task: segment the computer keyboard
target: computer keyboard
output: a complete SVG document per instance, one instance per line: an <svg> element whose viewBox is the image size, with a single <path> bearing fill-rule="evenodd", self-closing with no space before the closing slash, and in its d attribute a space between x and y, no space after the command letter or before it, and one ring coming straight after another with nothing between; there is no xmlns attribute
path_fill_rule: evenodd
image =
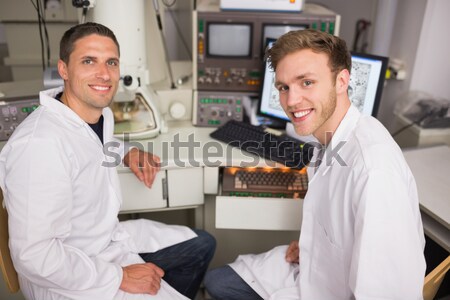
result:
<svg viewBox="0 0 450 300"><path fill-rule="evenodd" d="M309 163L313 153L312 145L303 142L285 135L280 136L266 132L264 128L252 125L247 123L231 120L210 134L211 137L248 152L279 163L291 168L302 169Z"/></svg>

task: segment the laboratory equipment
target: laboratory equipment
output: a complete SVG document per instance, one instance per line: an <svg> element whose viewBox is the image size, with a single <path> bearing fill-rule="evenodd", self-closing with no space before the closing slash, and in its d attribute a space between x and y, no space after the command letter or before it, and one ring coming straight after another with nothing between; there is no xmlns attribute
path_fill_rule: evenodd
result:
<svg viewBox="0 0 450 300"><path fill-rule="evenodd" d="M239 92L220 92L216 94L210 92L198 91L198 102L196 112L193 117L193 123L199 126L216 126L225 124L227 121L232 120L243 121L243 106L244 96Z"/></svg>
<svg viewBox="0 0 450 300"><path fill-rule="evenodd" d="M11 136L13 132L22 121L33 111L38 108L39 104L39 95L31 95L29 96L22 96L8 97L6 96L0 99L0 141L6 141Z"/></svg>
<svg viewBox="0 0 450 300"><path fill-rule="evenodd" d="M160 117L156 103L157 95L150 87L150 75L147 62L147 38L145 22L145 0L132 0L128 1L114 0L80 1L86 16L86 20L100 23L110 28L115 34L120 46L121 55L120 60L121 79L118 90L111 105L116 123L114 132L117 137L126 136L131 139L139 139L155 137L160 133L161 126Z"/></svg>
<svg viewBox="0 0 450 300"><path fill-rule="evenodd" d="M304 5L304 0L257 0L259 1L251 0L220 0L220 8L223 10L243 10L266 11L272 11L295 12L300 12Z"/></svg>
<svg viewBox="0 0 450 300"><path fill-rule="evenodd" d="M194 49L193 62L194 106L193 124L199 126L218 126L231 119L239 120L240 115L232 114L226 114L231 109L212 103L214 107L208 106L209 111L224 111L225 117L220 119L215 116L207 113L203 100L212 98L225 99L231 97L237 92L244 97L251 97L260 92L264 69L263 58L267 44L281 35L289 31L313 28L335 34L339 34L340 16L333 12L318 5L309 4L305 5L305 10L299 13L262 12L242 11L220 11L219 7L204 1L199 4L193 16L193 45Z"/></svg>
<svg viewBox="0 0 450 300"><path fill-rule="evenodd" d="M218 11L208 7L204 9L199 5L193 19L194 55L194 84L198 90L225 91L259 92L262 77L264 52L269 40L274 39L286 32L293 30L312 28L338 35L339 30L340 16L331 11L317 5L306 5L305 11L296 14L284 13L229 11Z"/></svg>

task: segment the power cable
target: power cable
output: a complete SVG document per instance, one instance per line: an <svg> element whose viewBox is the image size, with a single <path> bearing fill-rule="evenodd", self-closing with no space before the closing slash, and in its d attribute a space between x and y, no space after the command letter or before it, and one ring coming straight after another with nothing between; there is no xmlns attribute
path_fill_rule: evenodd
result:
<svg viewBox="0 0 450 300"><path fill-rule="evenodd" d="M50 66L50 51L49 38L47 29L45 19L42 12L45 11L42 3L40 0L36 0L36 3L33 2L33 0L30 0L36 10L38 17L38 21L39 33L41 48L41 53L42 67L44 72L47 64L48 67ZM47 63L45 61L45 52L47 55ZM45 41L44 43L44 39L43 34L45 37ZM44 34L42 29L42 28L44 29ZM46 52L45 50L46 47Z"/></svg>

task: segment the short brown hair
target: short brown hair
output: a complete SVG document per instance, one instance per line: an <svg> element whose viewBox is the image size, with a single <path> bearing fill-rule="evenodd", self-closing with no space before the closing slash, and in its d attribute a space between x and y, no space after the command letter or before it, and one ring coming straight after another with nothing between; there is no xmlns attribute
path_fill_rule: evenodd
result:
<svg viewBox="0 0 450 300"><path fill-rule="evenodd" d="M107 27L101 24L90 22L79 24L72 27L66 31L61 39L60 44L60 51L59 55L61 60L68 64L70 55L74 49L74 43L78 40L84 37L88 36L92 34L96 34L102 36L111 38L116 45L120 56L120 49L119 44L113 32Z"/></svg>
<svg viewBox="0 0 450 300"><path fill-rule="evenodd" d="M267 49L265 57L268 59L271 67L275 71L278 64L286 55L305 49L309 49L316 53L325 53L329 58L329 66L335 77L341 70L346 69L350 72L351 70L351 56L347 48L345 41L340 38L330 34L316 30L307 29L303 30L291 31L279 37L271 48Z"/></svg>

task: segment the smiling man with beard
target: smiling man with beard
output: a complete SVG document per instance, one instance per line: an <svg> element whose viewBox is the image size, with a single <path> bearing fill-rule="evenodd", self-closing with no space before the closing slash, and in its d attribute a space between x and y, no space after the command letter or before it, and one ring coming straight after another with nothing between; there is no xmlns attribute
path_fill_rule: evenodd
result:
<svg viewBox="0 0 450 300"><path fill-rule="evenodd" d="M424 236L415 181L400 149L383 125L371 116L363 116L351 103L347 93L351 67L351 57L343 40L330 34L314 30L291 31L280 37L268 51L267 56L276 75L275 86L279 91L281 105L290 119L299 135L313 135L322 146L321 151L316 151L312 160L317 163L308 167L309 187L303 203L302 222L299 241L295 241L262 254L240 255L232 264L209 271L205 278L205 286L214 299L302 299L306 300L355 299L422 299L422 291L425 272L424 247ZM340 157L337 161L335 150Z"/></svg>

